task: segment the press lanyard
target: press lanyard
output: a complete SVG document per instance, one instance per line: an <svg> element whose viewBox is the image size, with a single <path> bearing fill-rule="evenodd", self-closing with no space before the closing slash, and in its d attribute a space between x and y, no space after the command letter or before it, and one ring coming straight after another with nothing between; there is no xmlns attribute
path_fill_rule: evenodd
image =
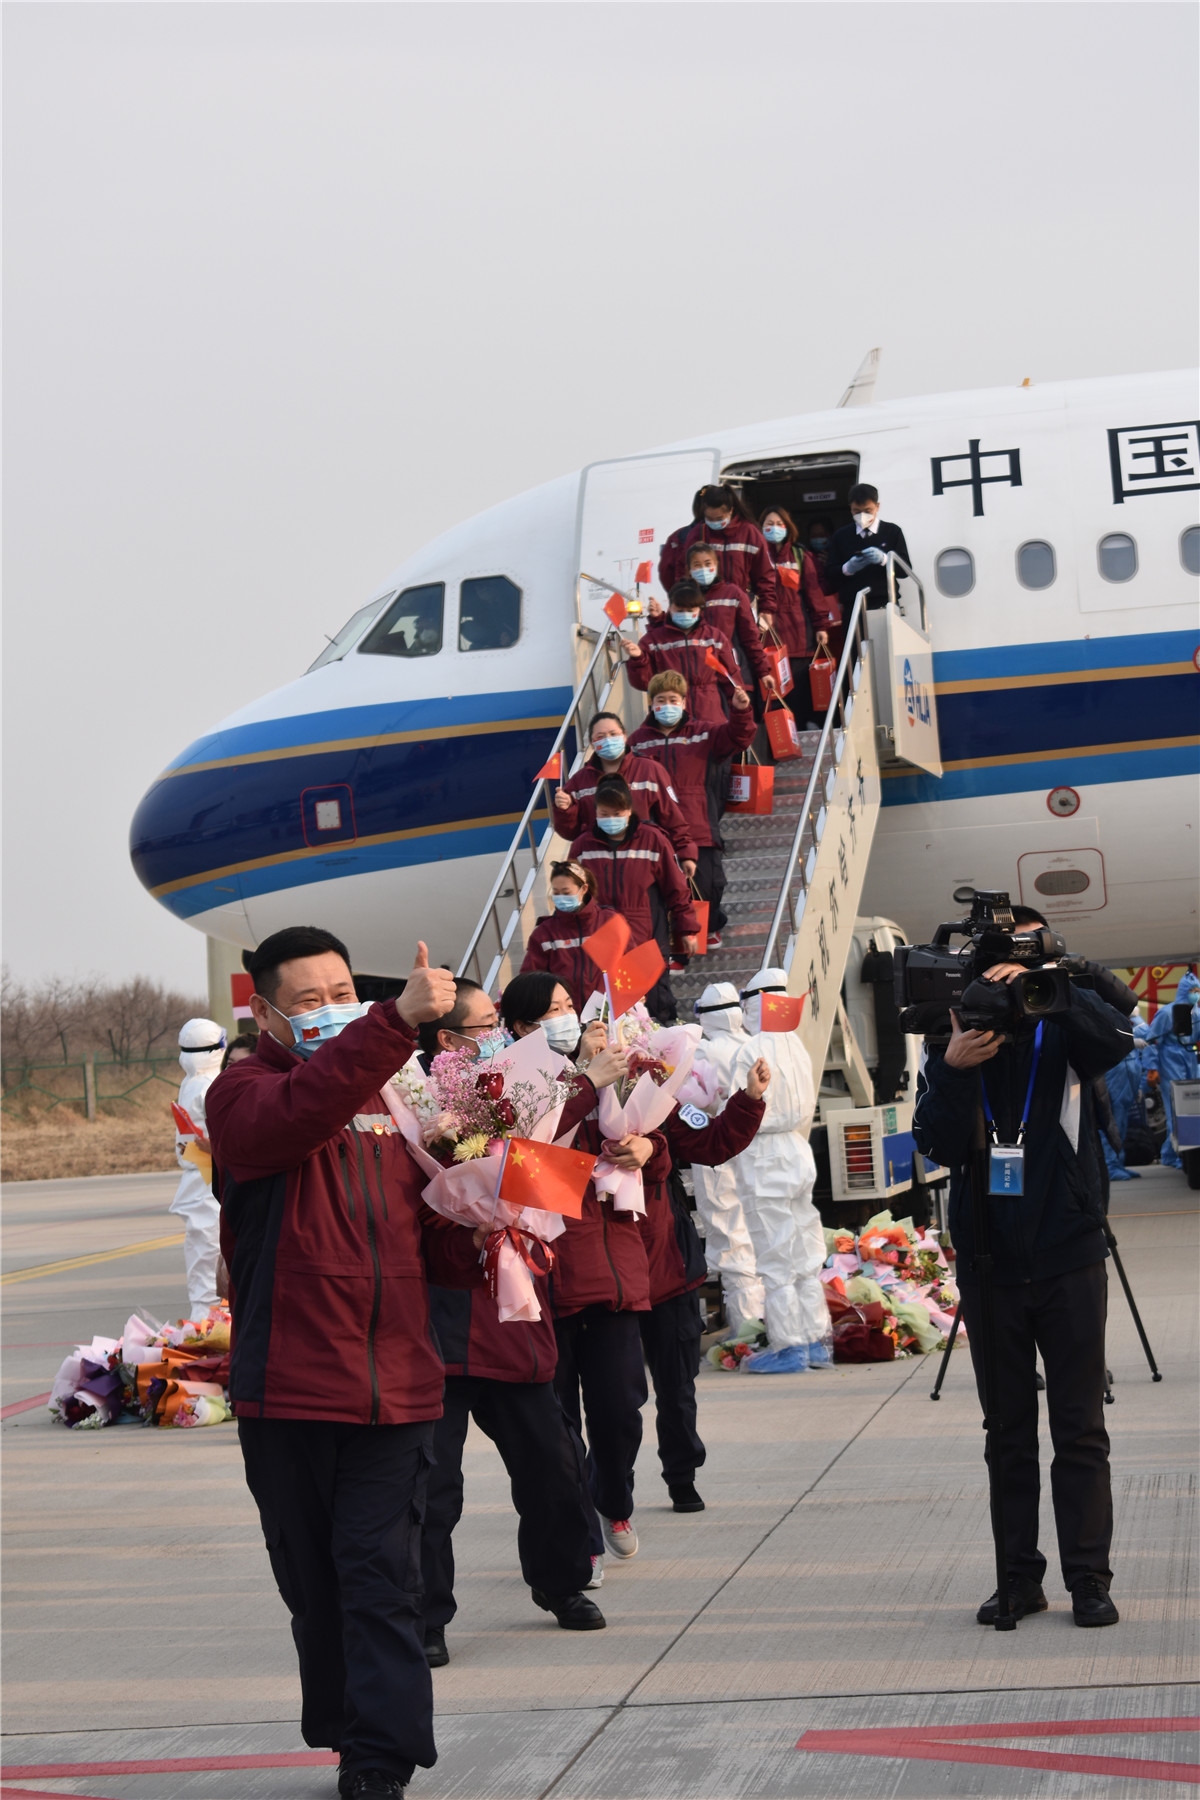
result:
<svg viewBox="0 0 1200 1800"><path fill-rule="evenodd" d="M1035 1080L1040 1057L1044 1026L1040 1021L1036 1029L1030 1073L1023 1112L1016 1136L1015 1145L1020 1146L1023 1142L1030 1112ZM984 1113L995 1144L999 1141L994 1118L987 1093L986 1080L981 1077Z"/></svg>

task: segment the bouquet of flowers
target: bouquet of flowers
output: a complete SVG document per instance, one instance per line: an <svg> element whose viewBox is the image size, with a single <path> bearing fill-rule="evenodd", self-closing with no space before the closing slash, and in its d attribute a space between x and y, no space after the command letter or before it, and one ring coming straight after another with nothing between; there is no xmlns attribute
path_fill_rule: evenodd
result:
<svg viewBox="0 0 1200 1800"><path fill-rule="evenodd" d="M202 1318L168 1325L132 1314L120 1339L94 1337L90 1345L80 1345L60 1366L48 1401L51 1418L72 1428L94 1429L132 1418L147 1424L191 1426L218 1423L233 1417L224 1392L229 1370L230 1314L224 1303L218 1303Z"/></svg>
<svg viewBox="0 0 1200 1800"><path fill-rule="evenodd" d="M565 1230L562 1215L500 1200L499 1190L506 1139L520 1137L548 1144L554 1141L575 1072L566 1059L551 1050L543 1033L536 1030L482 1064L464 1052L443 1053L433 1059L428 1077L412 1062L383 1089L383 1098L419 1166L429 1179L423 1198L434 1211L460 1224L490 1228L483 1253L489 1288L496 1300L501 1321L535 1321L542 1316L533 1276L547 1273L554 1263L549 1244Z"/></svg>
<svg viewBox="0 0 1200 1800"><path fill-rule="evenodd" d="M629 1055L629 1074L619 1082L600 1090L598 1112L600 1128L606 1140L615 1141L628 1134L647 1135L667 1118L692 1070L696 1047L702 1035L699 1025L656 1028L640 1008L629 1011L616 1022L616 1041ZM610 1196L615 1210L644 1215L646 1209L641 1171L619 1171L603 1155L596 1164L595 1179L597 1197Z"/></svg>
<svg viewBox="0 0 1200 1800"><path fill-rule="evenodd" d="M951 1329L959 1295L944 1247L932 1232L915 1227L911 1219L896 1221L886 1209L869 1220L856 1237L845 1229L826 1230L827 1259L822 1274L828 1294L841 1295L858 1306L879 1304L883 1309L883 1329L894 1338L899 1353L915 1350L923 1354L942 1346Z"/></svg>

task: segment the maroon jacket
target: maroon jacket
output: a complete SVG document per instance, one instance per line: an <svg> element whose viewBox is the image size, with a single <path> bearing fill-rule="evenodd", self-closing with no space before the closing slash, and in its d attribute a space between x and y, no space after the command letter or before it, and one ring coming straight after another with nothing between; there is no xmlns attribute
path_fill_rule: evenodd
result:
<svg viewBox="0 0 1200 1800"><path fill-rule="evenodd" d="M542 1314L538 1322L500 1321L496 1302L484 1284L467 1289L432 1286L430 1292L432 1317L448 1376L466 1376L513 1383L544 1383L552 1380L558 1359L548 1278L534 1277ZM573 1094L563 1112L559 1136L565 1136L597 1107L596 1091L586 1077L577 1077ZM566 1239L562 1234L549 1248L556 1259ZM449 1231L460 1229L440 1218L436 1226Z"/></svg>
<svg viewBox="0 0 1200 1800"><path fill-rule="evenodd" d="M572 797L573 804L567 809L552 808L552 817L556 832L568 840L593 827L595 822L595 794L599 780L606 774L620 775L631 788L635 813L656 825L671 841L680 860L693 860L696 852L666 770L647 757L634 755L628 749L618 764L607 764L593 752L578 771L563 784L563 791Z"/></svg>
<svg viewBox="0 0 1200 1800"><path fill-rule="evenodd" d="M230 1392L238 1416L391 1424L437 1419L442 1411L443 1366L431 1326L424 1254L439 1281L464 1287L482 1279L471 1232L462 1226L439 1230L420 1200L425 1182L385 1109L378 1090L412 1055L416 1040L389 1001L374 1006L304 1062L264 1032L253 1056L232 1064L212 1085L205 1100L208 1130L222 1178L221 1247L230 1272L233 1327Z"/></svg>
<svg viewBox="0 0 1200 1800"><path fill-rule="evenodd" d="M810 659L816 648L816 633L820 630L831 632L841 621L840 605L835 597L827 596L823 591L816 557L812 552L786 544L769 546L776 568L798 578L798 586L792 587L780 576L774 613L775 627L791 657Z"/></svg>
<svg viewBox="0 0 1200 1800"><path fill-rule="evenodd" d="M740 646L747 665L756 679L761 680L774 672L766 657L762 635L748 597L743 590L726 581L719 580L705 591L705 623L719 628L730 641Z"/></svg>
<svg viewBox="0 0 1200 1800"><path fill-rule="evenodd" d="M660 556L658 573L660 583L668 594L672 586L686 575L686 555L692 545L700 542L719 551L719 571L721 580L737 587L756 598L761 608L772 610L776 595L776 578L767 543L758 526L734 515L723 531L714 532L701 519L672 533L665 541Z"/></svg>
<svg viewBox="0 0 1200 1800"><path fill-rule="evenodd" d="M555 1318L562 1318L595 1304L613 1311L648 1311L651 1303L644 1220L631 1213L616 1212L609 1201L598 1200L593 1183L587 1186L581 1220L567 1220L565 1233L555 1242L555 1262L548 1281ZM671 1160L664 1136L657 1132L649 1135L655 1151L642 1170L648 1208L663 1208L663 1190L670 1174ZM593 1098L593 1111L581 1124L574 1140L574 1147L598 1156L603 1142Z"/></svg>
<svg viewBox="0 0 1200 1800"><path fill-rule="evenodd" d="M645 1225L645 1243L649 1272L651 1306L700 1287L707 1276L705 1256L690 1213L679 1201L678 1184L667 1178L651 1199L650 1182L646 1181L648 1207ZM752 1100L743 1088L733 1094L719 1116L697 1128L676 1108L660 1127L672 1159L713 1167L726 1162L746 1149L757 1133L765 1112L765 1100Z"/></svg>
<svg viewBox="0 0 1200 1800"><path fill-rule="evenodd" d="M555 913L539 919L531 935L519 973L543 970L550 972L570 992L576 1012L581 1011L591 994L603 988L603 975L582 947L582 941L614 915L611 909L590 900L574 913Z"/></svg>
<svg viewBox="0 0 1200 1800"><path fill-rule="evenodd" d="M656 724L652 711L629 740L637 748L645 747L669 772L690 832L699 846L706 847L716 843L709 816L706 783L709 762L720 761L747 747L755 735L756 723L752 709L732 711L728 720L716 725L706 720L693 720L687 712L677 726L668 731Z"/></svg>
<svg viewBox="0 0 1200 1800"><path fill-rule="evenodd" d="M570 857L583 863L596 879L599 903L623 914L631 928L631 949L654 937L650 890L656 886L678 936L696 934L700 924L691 902L688 886L668 841L657 828L635 816L632 826L620 844L594 828L581 834L571 845Z"/></svg>
<svg viewBox="0 0 1200 1800"><path fill-rule="evenodd" d="M725 718L722 691L728 692L730 683L706 664L706 653L710 651L718 657L733 683L740 687L743 683L730 640L722 627L707 626L704 615L690 631L684 631L670 622L669 617L649 626L640 640L641 655L628 660L625 671L632 686L644 692L655 674L673 668L687 679L689 707L694 717L719 723Z"/></svg>

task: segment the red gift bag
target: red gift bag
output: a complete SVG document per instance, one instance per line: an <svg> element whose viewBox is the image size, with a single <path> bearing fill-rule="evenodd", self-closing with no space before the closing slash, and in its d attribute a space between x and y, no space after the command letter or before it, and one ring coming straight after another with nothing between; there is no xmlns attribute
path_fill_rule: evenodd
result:
<svg viewBox="0 0 1200 1800"><path fill-rule="evenodd" d="M691 954L702 955L706 954L710 911L710 903L700 898L694 878L689 880L691 903L699 921L699 925L697 949ZM678 933L672 932L672 953L680 957L689 953L684 951Z"/></svg>
<svg viewBox="0 0 1200 1800"><path fill-rule="evenodd" d="M831 704L833 685L838 665L828 651L818 648L811 662L809 672L810 693L814 712L825 712Z"/></svg>
<svg viewBox="0 0 1200 1800"><path fill-rule="evenodd" d="M757 815L771 815L773 811L774 768L770 765L762 765L755 761L742 758L732 763L726 810L732 813L743 813Z"/></svg>
<svg viewBox="0 0 1200 1800"><path fill-rule="evenodd" d="M765 653L775 675L779 693L783 695L791 691L794 685L794 680L789 653L773 625L763 635L763 642Z"/></svg>
<svg viewBox="0 0 1200 1800"><path fill-rule="evenodd" d="M799 757L802 753L794 717L789 708L781 701L769 701L763 717L771 749L776 762Z"/></svg>

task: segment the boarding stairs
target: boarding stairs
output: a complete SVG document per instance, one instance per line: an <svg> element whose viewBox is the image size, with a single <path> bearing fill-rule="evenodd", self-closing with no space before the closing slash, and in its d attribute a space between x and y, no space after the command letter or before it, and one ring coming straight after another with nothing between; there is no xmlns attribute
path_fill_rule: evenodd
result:
<svg viewBox="0 0 1200 1800"><path fill-rule="evenodd" d="M757 969L774 963L786 969L790 993L807 995L799 1031L817 1071L830 1065L843 1071L847 1091L860 1104L870 1103L869 1082L842 1007L841 990L879 812L881 776L888 765L940 771L923 588L907 564L893 554L888 561L889 604L868 615L865 589L854 602L824 728L801 734L802 756L775 765L774 811L767 816L727 813L722 821L727 878L722 946L671 976L682 1018L690 1018L694 999L710 981L730 980L741 988ZM568 848L553 830L553 782L538 781L457 971L496 994L520 968L526 943L539 917L549 912L547 870ZM587 722L599 710L615 711L632 731L645 715L645 697L627 682L617 626L597 631L575 627L579 677L570 707L554 740L568 774L584 760ZM897 577L911 578L918 598L908 619L896 596ZM902 734L896 750L900 719L922 743L915 751ZM579 586L623 591L582 573Z"/></svg>

